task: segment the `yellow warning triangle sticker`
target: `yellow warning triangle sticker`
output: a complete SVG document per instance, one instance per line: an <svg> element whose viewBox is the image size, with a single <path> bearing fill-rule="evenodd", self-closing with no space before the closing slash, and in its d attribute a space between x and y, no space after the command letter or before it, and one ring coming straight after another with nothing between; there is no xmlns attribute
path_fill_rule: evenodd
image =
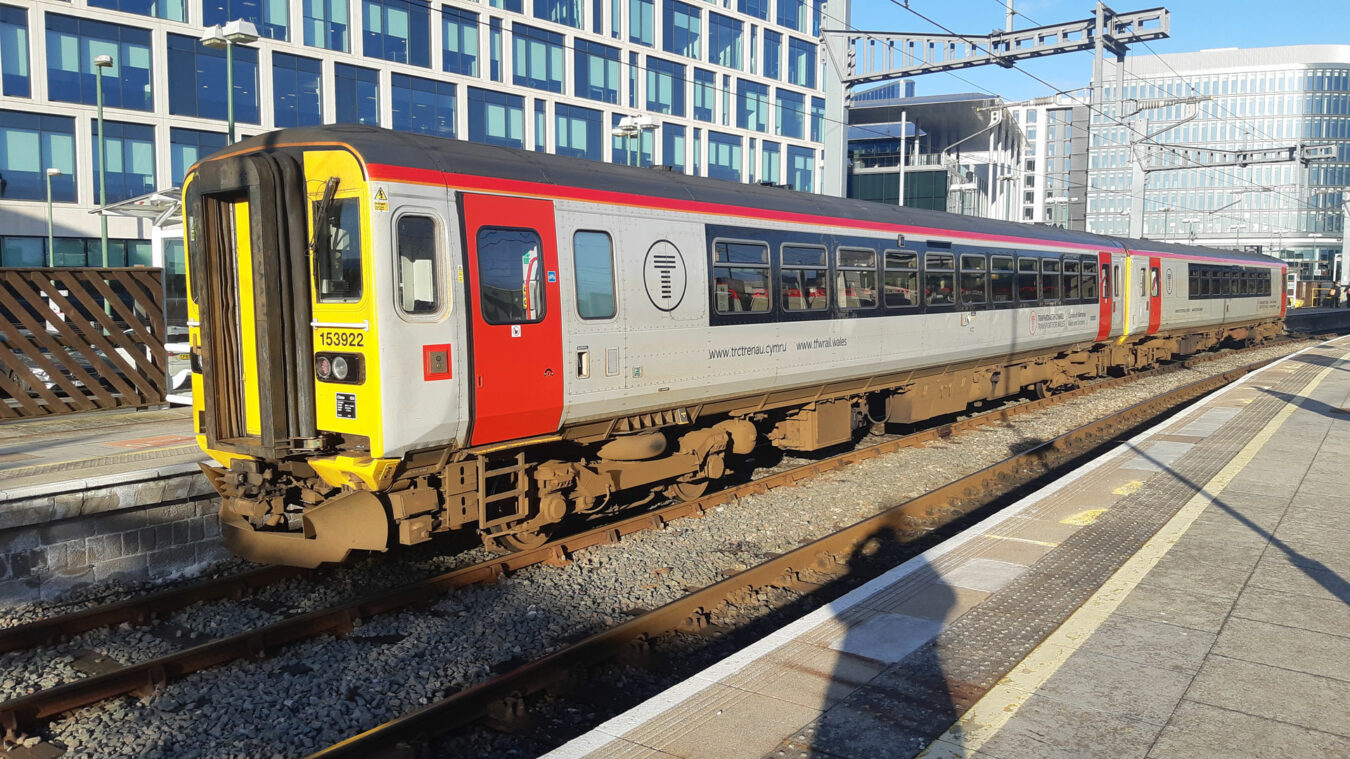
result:
<svg viewBox="0 0 1350 759"><path fill-rule="evenodd" d="M378 188L374 199L377 201L386 201L387 197L383 188Z"/></svg>

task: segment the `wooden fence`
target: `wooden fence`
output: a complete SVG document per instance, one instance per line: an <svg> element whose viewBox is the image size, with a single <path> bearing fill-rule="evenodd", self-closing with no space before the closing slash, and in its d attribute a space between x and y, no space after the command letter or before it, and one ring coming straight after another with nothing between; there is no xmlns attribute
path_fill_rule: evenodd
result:
<svg viewBox="0 0 1350 759"><path fill-rule="evenodd" d="M75 412L165 403L167 379L163 277L161 268L0 268L0 419L35 417Z"/></svg>

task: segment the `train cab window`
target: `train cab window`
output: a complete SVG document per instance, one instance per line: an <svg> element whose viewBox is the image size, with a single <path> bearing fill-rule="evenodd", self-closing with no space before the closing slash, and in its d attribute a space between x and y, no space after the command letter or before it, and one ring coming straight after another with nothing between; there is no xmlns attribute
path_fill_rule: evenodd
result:
<svg viewBox="0 0 1350 759"><path fill-rule="evenodd" d="M321 233L327 236L328 244L326 253L318 256L315 265L317 283L317 300L321 303L350 303L359 301L362 294L360 215L360 202L355 198L333 199L325 217L321 222Z"/></svg>
<svg viewBox="0 0 1350 759"><path fill-rule="evenodd" d="M1063 285L1063 298L1065 302L1077 302L1081 297L1081 280L1079 260L1075 258L1065 258L1062 263L1063 271L1062 275Z"/></svg>
<svg viewBox="0 0 1350 759"><path fill-rule="evenodd" d="M1014 262L1012 256L1000 256L996 255L990 257L990 299L993 304L1001 304L1012 303L1014 296Z"/></svg>
<svg viewBox="0 0 1350 759"><path fill-rule="evenodd" d="M889 308L913 307L918 305L918 254L912 251L891 249L884 252L884 291L885 305Z"/></svg>
<svg viewBox="0 0 1350 759"><path fill-rule="evenodd" d="M398 218L396 225L396 241L398 260L397 283L397 299L399 310L408 315L422 315L436 313L440 308L437 266L437 237L435 220L429 217L417 215L405 215Z"/></svg>
<svg viewBox="0 0 1350 759"><path fill-rule="evenodd" d="M1048 302L1059 301L1062 295L1061 284L1061 261L1057 258L1042 259L1042 298Z"/></svg>
<svg viewBox="0 0 1350 759"><path fill-rule="evenodd" d="M961 302L966 305L974 306L983 305L987 300L987 282L986 259L984 255L964 254L960 256L961 272Z"/></svg>
<svg viewBox="0 0 1350 759"><path fill-rule="evenodd" d="M947 305L954 303L954 255L947 253L937 253L929 251L924 257L924 294L926 306Z"/></svg>
<svg viewBox="0 0 1350 759"><path fill-rule="evenodd" d="M870 249L840 247L836 251L836 261L838 284L837 289L840 309L872 309L878 305L877 288L877 252Z"/></svg>
<svg viewBox="0 0 1350 759"><path fill-rule="evenodd" d="M1084 301L1098 301L1097 263L1093 257L1083 257L1081 262L1082 268L1082 289L1081 296Z"/></svg>
<svg viewBox="0 0 1350 759"><path fill-rule="evenodd" d="M1018 257L1017 262L1017 297L1019 302L1026 303L1035 303L1040 299L1039 273L1039 259L1028 257Z"/></svg>
<svg viewBox="0 0 1350 759"><path fill-rule="evenodd" d="M1159 267L1155 266L1150 267L1149 275L1150 286L1150 297L1157 297L1159 294L1160 279Z"/></svg>
<svg viewBox="0 0 1350 759"><path fill-rule="evenodd" d="M481 228L477 236L477 259L480 293L480 309L484 320L490 324L500 325L530 323L542 320L546 307L541 243L539 235L532 229Z"/></svg>
<svg viewBox="0 0 1350 759"><path fill-rule="evenodd" d="M788 311L815 311L827 309L829 304L826 251L823 247L784 245L781 252L781 306Z"/></svg>
<svg viewBox="0 0 1350 759"><path fill-rule="evenodd" d="M607 319L616 315L616 306L612 246L611 238L607 233L598 231L579 231L574 234L573 243L575 288L578 314L582 319Z"/></svg>
<svg viewBox="0 0 1350 759"><path fill-rule="evenodd" d="M763 313L771 310L769 251L767 245L762 243L717 241L714 247L713 283L716 312L724 314Z"/></svg>

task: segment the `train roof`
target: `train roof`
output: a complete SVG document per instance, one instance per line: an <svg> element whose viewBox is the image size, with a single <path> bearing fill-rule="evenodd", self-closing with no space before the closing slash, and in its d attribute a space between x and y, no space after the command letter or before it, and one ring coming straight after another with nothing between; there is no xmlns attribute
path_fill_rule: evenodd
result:
<svg viewBox="0 0 1350 759"><path fill-rule="evenodd" d="M335 142L349 145L365 162L584 189L799 214L920 227L962 233L1187 255L1213 256L1271 264L1279 260L1259 254L1199 247L1151 240L1132 240L1041 225L1034 225L801 192L788 189L692 176L658 168L641 168L360 125L344 124L279 130L244 139L217 155L236 154L253 149L301 149L305 146Z"/></svg>

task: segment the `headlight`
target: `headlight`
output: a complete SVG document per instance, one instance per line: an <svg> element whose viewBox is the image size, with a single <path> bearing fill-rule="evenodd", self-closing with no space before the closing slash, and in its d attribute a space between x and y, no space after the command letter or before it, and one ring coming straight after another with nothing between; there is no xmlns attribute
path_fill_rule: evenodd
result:
<svg viewBox="0 0 1350 759"><path fill-rule="evenodd" d="M324 382L351 384L360 384L364 382L363 360L359 354L343 353L320 353L315 355L315 373L318 380Z"/></svg>
<svg viewBox="0 0 1350 759"><path fill-rule="evenodd" d="M329 358L325 356L318 356L316 363L316 370L318 378L322 380L326 380L331 376L332 372L331 364Z"/></svg>
<svg viewBox="0 0 1350 759"><path fill-rule="evenodd" d="M332 361L332 368L333 376L339 381L343 381L347 380L349 373L349 368L347 360L341 356L337 356Z"/></svg>

